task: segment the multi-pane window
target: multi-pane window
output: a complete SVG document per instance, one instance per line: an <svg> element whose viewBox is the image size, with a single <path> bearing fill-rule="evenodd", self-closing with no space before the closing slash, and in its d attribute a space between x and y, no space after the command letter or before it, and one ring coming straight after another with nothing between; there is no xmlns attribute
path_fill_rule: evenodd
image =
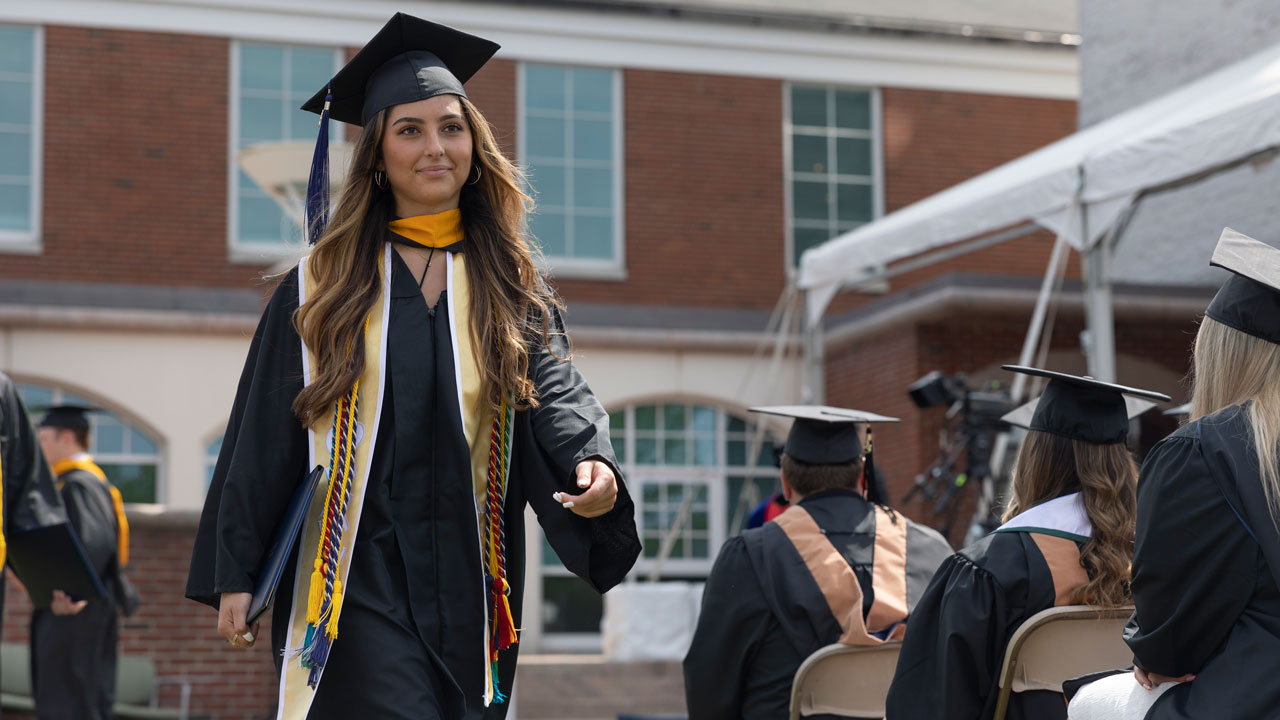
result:
<svg viewBox="0 0 1280 720"><path fill-rule="evenodd" d="M530 229L546 256L557 268L617 266L622 258L620 115L619 75L615 70L531 64L522 65L521 129L518 135L521 159L528 166L531 186L535 193L536 209L530 220Z"/></svg>
<svg viewBox="0 0 1280 720"><path fill-rule="evenodd" d="M234 45L233 79L234 107L232 127L236 130L232 145L237 151L256 144L304 140L315 141L318 116L298 108L332 77L341 57L336 49L244 43ZM242 249L271 251L301 243L301 227L237 165L231 157L234 180L233 195L232 244ZM310 168L298 167L295 174L303 184ZM338 137L340 123L330 123L334 140Z"/></svg>
<svg viewBox="0 0 1280 720"><path fill-rule="evenodd" d="M39 213L39 127L41 91L40 83L41 37L38 29L28 26L0 25L0 241L31 242L37 238Z"/></svg>
<svg viewBox="0 0 1280 720"><path fill-rule="evenodd" d="M125 502L140 503L154 503L158 501L159 468L161 461L156 439L124 419L106 410L89 413L89 451L114 485L119 488ZM98 405L75 394L56 387L20 383L16 386L23 401L37 422L46 407L68 404L92 407Z"/></svg>
<svg viewBox="0 0 1280 720"><path fill-rule="evenodd" d="M745 527L746 518L754 507L780 488L773 452L774 438L748 420L713 406L677 403L634 405L610 412L611 439L636 507L636 518L643 551L634 571L641 577L705 579L724 539ZM551 633L597 633L601 614L600 598L584 583L568 574L544 539L543 552L544 578L543 631Z"/></svg>
<svg viewBox="0 0 1280 720"><path fill-rule="evenodd" d="M873 109L875 98L872 91L822 86L791 85L789 89L789 118L792 263L796 264L804 251L874 219L879 204L877 195L878 157L875 146L877 121Z"/></svg>

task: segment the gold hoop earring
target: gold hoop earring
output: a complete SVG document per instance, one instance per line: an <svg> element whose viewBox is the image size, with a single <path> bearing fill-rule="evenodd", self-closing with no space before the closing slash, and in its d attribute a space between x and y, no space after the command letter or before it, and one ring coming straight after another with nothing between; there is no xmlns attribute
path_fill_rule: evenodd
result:
<svg viewBox="0 0 1280 720"><path fill-rule="evenodd" d="M374 184L381 189L386 189L388 179L385 171L375 170L372 176Z"/></svg>
<svg viewBox="0 0 1280 720"><path fill-rule="evenodd" d="M467 182L466 184L470 185L474 185L478 183L482 176L482 165L476 164L472 167L474 167L476 171L476 175L475 179Z"/></svg>

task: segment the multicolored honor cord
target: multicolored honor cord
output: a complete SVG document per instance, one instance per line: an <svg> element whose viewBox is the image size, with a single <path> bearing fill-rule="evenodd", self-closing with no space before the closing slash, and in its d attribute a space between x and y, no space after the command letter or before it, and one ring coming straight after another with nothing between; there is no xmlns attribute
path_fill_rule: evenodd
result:
<svg viewBox="0 0 1280 720"><path fill-rule="evenodd" d="M504 398L495 418L491 437L487 487L487 501L485 506L483 548L486 567L486 579L490 588L490 601L487 609L491 634L488 640L494 702L505 702L506 696L499 690L498 663L499 651L515 645L518 639L508 597L510 590L506 572L506 550L504 528L504 504L508 484L514 410Z"/></svg>
<svg viewBox="0 0 1280 720"><path fill-rule="evenodd" d="M363 433L358 421L360 383L358 378L350 392L335 402L329 478L321 518L321 533L310 582L305 641L299 652L301 665L309 670L308 685L313 688L317 686L332 644L338 633L338 622L343 596L340 567L346 521L345 515L352 485L356 478L355 455ZM365 330L367 334L369 321L366 317Z"/></svg>

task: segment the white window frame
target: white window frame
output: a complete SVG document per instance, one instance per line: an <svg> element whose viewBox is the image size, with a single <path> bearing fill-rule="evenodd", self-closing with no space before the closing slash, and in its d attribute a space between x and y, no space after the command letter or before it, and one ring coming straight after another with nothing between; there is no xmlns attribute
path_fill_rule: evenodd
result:
<svg viewBox="0 0 1280 720"><path fill-rule="evenodd" d="M828 115L828 124L824 129L828 138L837 137L850 137L870 139L871 147L872 172L870 176L846 176L851 177L870 177L872 194L872 222L884 215L884 182L882 93L880 88L793 81L782 83L783 101L782 124L783 142L785 238L784 243L784 265L789 277L793 278L798 269L798 259L794 255L795 242L794 185L797 175L793 168L793 132L796 127L792 122L791 96L793 87L825 88L829 90L844 90L870 93L870 129L866 131L838 129L833 122L834 104L829 104ZM835 158L828 157L829 167L835 168ZM833 174L827 173L822 177L829 181ZM798 126L813 129L818 129L814 126ZM828 154L835 152L829 147ZM845 229L836 234L850 231Z"/></svg>
<svg viewBox="0 0 1280 720"><path fill-rule="evenodd" d="M626 242L624 141L625 137L623 74L620 68L588 65L520 61L517 66L516 79L517 157L524 167L528 165L525 71L530 64L572 69L580 68L606 70L612 73L613 156L611 160L613 171L614 234L613 243L614 257L609 260L543 256L543 264L556 278L571 278L626 281ZM572 216L566 215L567 220L572 221Z"/></svg>
<svg viewBox="0 0 1280 720"><path fill-rule="evenodd" d="M155 448L154 455L133 452L125 453L93 453L96 462L105 465L154 464L156 469L155 503L142 503L126 502L125 505L165 505L168 501L167 453L163 437L136 420L125 411L114 406L89 397L77 391L47 380L14 378L18 385L36 386L50 391L52 405L63 404L68 393L87 400L98 410L114 416L124 429L126 435L131 428L145 435ZM87 418L89 422L90 444L96 444L99 428L99 424L95 413L90 413ZM38 421L33 417L33 423Z"/></svg>
<svg viewBox="0 0 1280 720"><path fill-rule="evenodd" d="M240 242L238 234L239 220L239 205L238 168L235 157L240 148L240 103L241 48L245 45L262 45L293 48L330 49L329 46L300 43L257 41L233 39L229 46L228 109L227 202L227 238L228 258L232 263L263 264L296 257L304 250L304 246L285 243L270 245ZM332 48L334 59L334 74L343 66L345 55L344 47ZM338 132L335 128L345 126L331 120L331 133ZM330 188L331 198L335 196L335 188Z"/></svg>
<svg viewBox="0 0 1280 720"><path fill-rule="evenodd" d="M32 87L31 143L29 162L30 170L30 189L29 210L31 221L31 229L24 231L0 230L0 253L36 255L42 253L44 101L45 69L45 30L43 26L30 26L17 23L4 23L12 27L29 27L33 33L33 58L31 79Z"/></svg>

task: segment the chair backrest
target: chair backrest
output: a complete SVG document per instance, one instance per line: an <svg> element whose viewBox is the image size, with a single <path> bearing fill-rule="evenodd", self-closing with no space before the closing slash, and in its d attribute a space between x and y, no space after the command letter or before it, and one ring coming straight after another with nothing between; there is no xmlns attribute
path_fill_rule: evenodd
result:
<svg viewBox="0 0 1280 720"><path fill-rule="evenodd" d="M27 697L33 697L32 681L30 670L30 653L28 644L12 643L2 643L0 647L0 692Z"/></svg>
<svg viewBox="0 0 1280 720"><path fill-rule="evenodd" d="M998 682L1000 691L994 720L1003 720L1011 693L1032 690L1062 691L1062 683L1069 679L1097 671L1126 667L1132 663L1132 654L1122 637L1122 631L1133 610L1132 606L1104 609L1081 605L1050 608L1040 612L1023 622L1013 634L1007 647Z"/></svg>
<svg viewBox="0 0 1280 720"><path fill-rule="evenodd" d="M813 714L834 714L854 718L883 718L885 713L885 701L895 670L901 645L895 642L874 646L853 646L842 644L829 645L816 651L805 660L797 671L791 694L790 720Z"/></svg>
<svg viewBox="0 0 1280 720"><path fill-rule="evenodd" d="M117 661L116 694L115 703L137 706L150 706L156 687L156 668L152 659L146 656L120 655Z"/></svg>

